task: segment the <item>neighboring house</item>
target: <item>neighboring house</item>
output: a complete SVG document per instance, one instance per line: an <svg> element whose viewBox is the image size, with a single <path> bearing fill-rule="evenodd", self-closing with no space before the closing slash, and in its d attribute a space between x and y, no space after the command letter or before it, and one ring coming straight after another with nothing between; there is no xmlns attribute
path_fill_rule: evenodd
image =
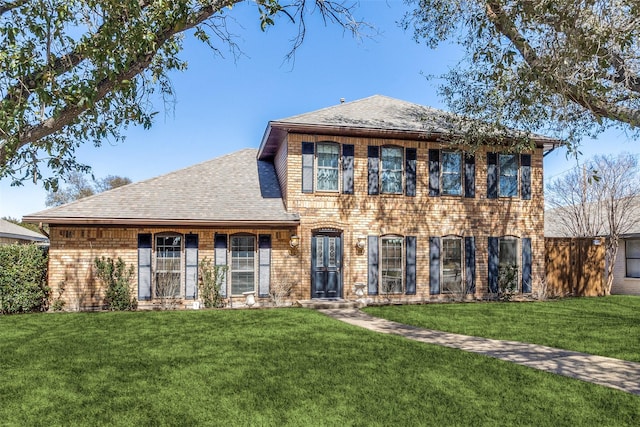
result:
<svg viewBox="0 0 640 427"><path fill-rule="evenodd" d="M637 225L634 230L622 237L619 243L619 247L614 269L614 278L611 290L612 294L621 294L640 295L640 225Z"/></svg>
<svg viewBox="0 0 640 427"><path fill-rule="evenodd" d="M198 267L206 258L229 268L222 293L241 301L245 292L255 292L258 304L269 304L269 291L285 282L296 283L288 300L333 299L410 302L440 300L465 292L478 299L497 291L499 269L509 264L518 267L517 292L526 295L535 294L544 275L543 150L551 148L556 141L538 136L533 150L518 155L500 151L498 146L482 147L474 153L464 153L443 142L451 131L441 111L382 96L376 96L269 123L258 150L246 149L149 180L135 183L24 217L24 221L49 223L51 244L48 284L64 283L67 308L88 309L103 305L102 291L91 267L96 256L120 257L137 268L136 286L141 307L155 305L167 284L172 282L171 293L188 307L197 299Z"/></svg>
<svg viewBox="0 0 640 427"><path fill-rule="evenodd" d="M611 294L619 294L640 295L640 222L636 221L631 221L632 225L628 231L620 236L618 251L615 261L613 273L613 281L611 289ZM566 218L570 213L565 211L561 208L557 208L545 211L545 238L552 240L556 239L559 240L576 237L568 230ZM598 237L585 239L591 241L596 245L603 245L606 238L606 234L601 226ZM603 280L606 280L606 264L602 260L601 265Z"/></svg>
<svg viewBox="0 0 640 427"><path fill-rule="evenodd" d="M26 228L3 219L0 219L0 245L19 244L27 244L31 243L46 244L48 241L47 237L42 234L33 231Z"/></svg>

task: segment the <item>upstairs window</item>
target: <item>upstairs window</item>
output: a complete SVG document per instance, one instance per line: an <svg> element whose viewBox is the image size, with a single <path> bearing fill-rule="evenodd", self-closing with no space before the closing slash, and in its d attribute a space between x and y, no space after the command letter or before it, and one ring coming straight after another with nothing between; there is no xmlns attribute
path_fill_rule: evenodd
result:
<svg viewBox="0 0 640 427"><path fill-rule="evenodd" d="M337 193L341 190L343 194L353 194L354 190L354 145L348 144L340 144L332 142L302 142L302 164L301 189L303 193L324 192Z"/></svg>
<svg viewBox="0 0 640 427"><path fill-rule="evenodd" d="M462 195L462 154L458 152L442 151L442 195L452 195L457 196Z"/></svg>
<svg viewBox="0 0 640 427"><path fill-rule="evenodd" d="M429 176L428 193L430 197L447 196L463 196L466 198L475 198L475 156L471 154L458 151L434 149L428 150L428 164Z"/></svg>
<svg viewBox="0 0 640 427"><path fill-rule="evenodd" d="M382 147L381 152L381 193L386 194L403 194L403 182L402 178L403 172L403 149L399 147Z"/></svg>
<svg viewBox="0 0 640 427"><path fill-rule="evenodd" d="M499 197L518 197L518 157L514 154L498 154L499 180Z"/></svg>
<svg viewBox="0 0 640 427"><path fill-rule="evenodd" d="M316 188L319 191L330 191L337 192L339 189L339 145L334 143L317 143L317 165Z"/></svg>
<svg viewBox="0 0 640 427"><path fill-rule="evenodd" d="M532 196L532 154L503 154L487 152L487 198L494 199L501 197L508 198L515 198L519 197L523 200L530 200Z"/></svg>

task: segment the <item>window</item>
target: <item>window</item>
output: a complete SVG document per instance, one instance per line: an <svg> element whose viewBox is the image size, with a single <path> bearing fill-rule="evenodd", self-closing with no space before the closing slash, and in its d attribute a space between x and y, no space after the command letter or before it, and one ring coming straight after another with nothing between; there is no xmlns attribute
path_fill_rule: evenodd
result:
<svg viewBox="0 0 640 427"><path fill-rule="evenodd" d="M381 242L381 257L380 261L381 271L381 291L383 294L396 293L403 293L403 238L396 236L390 237L382 237Z"/></svg>
<svg viewBox="0 0 640 427"><path fill-rule="evenodd" d="M459 293L464 290L463 285L463 279L462 238L456 237L446 237L442 239L442 291L445 293Z"/></svg>
<svg viewBox="0 0 640 427"><path fill-rule="evenodd" d="M317 146L317 182L316 187L318 191L338 191L339 175L339 145L334 143L319 143Z"/></svg>
<svg viewBox="0 0 640 427"><path fill-rule="evenodd" d="M403 169L403 150L399 147L382 147L381 164L381 192L389 194L403 194L403 183L402 179Z"/></svg>
<svg viewBox="0 0 640 427"><path fill-rule="evenodd" d="M458 196L462 194L462 153L442 151L442 195L454 195Z"/></svg>
<svg viewBox="0 0 640 427"><path fill-rule="evenodd" d="M233 295L238 295L246 292L255 290L255 236L231 236L231 291Z"/></svg>
<svg viewBox="0 0 640 427"><path fill-rule="evenodd" d="M182 267L181 263L182 257L182 236L178 235L156 235L156 242L155 295L157 297L179 297L181 293L181 275Z"/></svg>
<svg viewBox="0 0 640 427"><path fill-rule="evenodd" d="M626 277L633 278L640 278L640 239L630 239L625 241L626 272Z"/></svg>
<svg viewBox="0 0 640 427"><path fill-rule="evenodd" d="M518 197L518 157L514 154L498 154L499 170L499 197Z"/></svg>
<svg viewBox="0 0 640 427"><path fill-rule="evenodd" d="M499 241L498 278L500 289L508 289L514 291L518 290L518 239L514 238L500 238Z"/></svg>

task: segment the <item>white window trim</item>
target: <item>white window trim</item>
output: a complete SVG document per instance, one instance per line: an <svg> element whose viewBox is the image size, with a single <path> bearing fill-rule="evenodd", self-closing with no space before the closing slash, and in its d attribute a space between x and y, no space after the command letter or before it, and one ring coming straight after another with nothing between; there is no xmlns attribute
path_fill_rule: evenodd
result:
<svg viewBox="0 0 640 427"><path fill-rule="evenodd" d="M461 290L466 290L465 271L465 244L463 236L453 235L447 235L441 237L440 274L440 292L443 294L452 294L456 292L452 290L445 291L444 274L444 240L460 240L460 278L461 282L460 284Z"/></svg>
<svg viewBox="0 0 640 427"><path fill-rule="evenodd" d="M627 279L636 280L640 280L640 276L630 276L628 272L628 261L629 259L633 259L640 260L640 258L636 257L630 257L628 256L627 243L631 240L635 240L640 241L640 238L636 238L632 239L625 239L625 278Z"/></svg>
<svg viewBox="0 0 640 427"><path fill-rule="evenodd" d="M402 195L405 193L406 181L406 157L405 148L401 146L391 145L384 145L380 147L379 170L379 195ZM388 169L383 169L383 151L386 149L395 149L400 150L402 161L401 159L400 178L401 176L400 191L398 192L385 192L384 190L383 179L384 171Z"/></svg>
<svg viewBox="0 0 640 427"><path fill-rule="evenodd" d="M497 190L499 198L520 198L520 167L521 169L520 160L520 156L516 154L502 153L497 153L497 184ZM514 195L503 195L500 183L501 181L500 179L502 175L501 161L500 160L501 156L512 156L515 158L516 166L516 171L515 175L516 183L516 190Z"/></svg>
<svg viewBox="0 0 640 427"><path fill-rule="evenodd" d="M400 295L404 293L406 285L405 280L406 270L406 249L405 244L406 246L405 238L400 235L389 234L387 235L380 236L379 241L379 279L380 277L379 290L380 294L385 295ZM384 240L389 240L392 239L399 239L401 243L400 250L400 290L391 292L384 292L383 253L382 249Z"/></svg>
<svg viewBox="0 0 640 427"><path fill-rule="evenodd" d="M320 141L315 144L314 167L314 188L316 193L336 194L340 194L342 190L342 170L341 166L342 162L342 144L337 142L329 141ZM337 189L333 190L319 189L318 180L318 175L320 168L318 160L319 152L319 145L332 145L337 146L338 150L338 162L337 169L338 173L337 182Z"/></svg>
<svg viewBox="0 0 640 427"><path fill-rule="evenodd" d="M522 292L522 241L520 237L508 235L504 236L498 237L498 280L499 282L500 260L500 244L502 240L508 240L516 242L516 260L517 274L515 292L518 293Z"/></svg>
<svg viewBox="0 0 640 427"><path fill-rule="evenodd" d="M152 236L153 247L152 292L151 299L172 298L179 299L184 298L185 292L185 280L186 278L184 273L185 267L185 238L184 234L175 232L163 232L161 233L157 233ZM179 256L180 263L179 272L180 276L179 283L179 289L177 295L170 295L158 296L158 251L157 253L158 246L158 241L156 240L160 237L180 237L180 258Z"/></svg>
<svg viewBox="0 0 640 427"><path fill-rule="evenodd" d="M233 239L243 237L252 237L254 242L253 257L253 272L254 276L253 281L253 289L248 291L257 292L257 283L259 274L258 267L258 239L255 234L238 233L236 234L229 235L229 245L227 259L228 264L227 281L228 279L229 292L232 297L236 297L243 296L243 293L234 293L233 284Z"/></svg>
<svg viewBox="0 0 640 427"><path fill-rule="evenodd" d="M462 152L460 152L449 150L440 150L440 192L441 196L459 197L464 195L464 157ZM445 192L444 178L445 174L444 169L444 154L458 154L460 157L460 167L458 173L459 178L460 190L458 194L454 194Z"/></svg>

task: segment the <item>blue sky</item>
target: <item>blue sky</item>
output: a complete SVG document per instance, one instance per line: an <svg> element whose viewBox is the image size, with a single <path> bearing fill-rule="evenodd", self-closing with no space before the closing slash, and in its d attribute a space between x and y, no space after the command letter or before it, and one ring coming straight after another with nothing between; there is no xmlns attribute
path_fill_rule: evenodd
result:
<svg viewBox="0 0 640 427"><path fill-rule="evenodd" d="M423 75L430 74L438 75L457 63L458 53L454 47L444 46L434 51L416 43L410 33L406 33L396 25L407 9L403 2L398 0L360 0L355 16L375 25L379 32L373 39L356 40L336 26L324 27L317 17L310 18L306 41L297 52L293 63L283 62L296 28L282 19L265 33L260 31L258 17L254 7L244 4L235 7L228 15L236 21L232 26L244 55L236 60L223 49L224 58L214 55L207 46L187 36L182 57L190 63L188 71L174 74L172 78L176 94L175 104L165 107L159 99L154 106L159 113L151 130L132 128L128 130L126 142L115 144L106 141L100 149L88 144L78 151L79 160L92 166L96 179L111 175L127 176L135 182L157 176L244 148L258 146L269 121L312 111L337 104L341 98L351 101L376 94L380 94L437 108L445 108L437 95L436 80L427 80ZM23 187L10 187L6 179L0 182L0 217L18 217L44 209L46 193L40 186L27 182ZM597 141L584 141L582 148L584 160L595 154L616 153L621 151L640 152L640 144L629 140L621 131L604 133ZM545 177L550 179L575 166L575 160L567 160L563 150L557 150L545 158Z"/></svg>

